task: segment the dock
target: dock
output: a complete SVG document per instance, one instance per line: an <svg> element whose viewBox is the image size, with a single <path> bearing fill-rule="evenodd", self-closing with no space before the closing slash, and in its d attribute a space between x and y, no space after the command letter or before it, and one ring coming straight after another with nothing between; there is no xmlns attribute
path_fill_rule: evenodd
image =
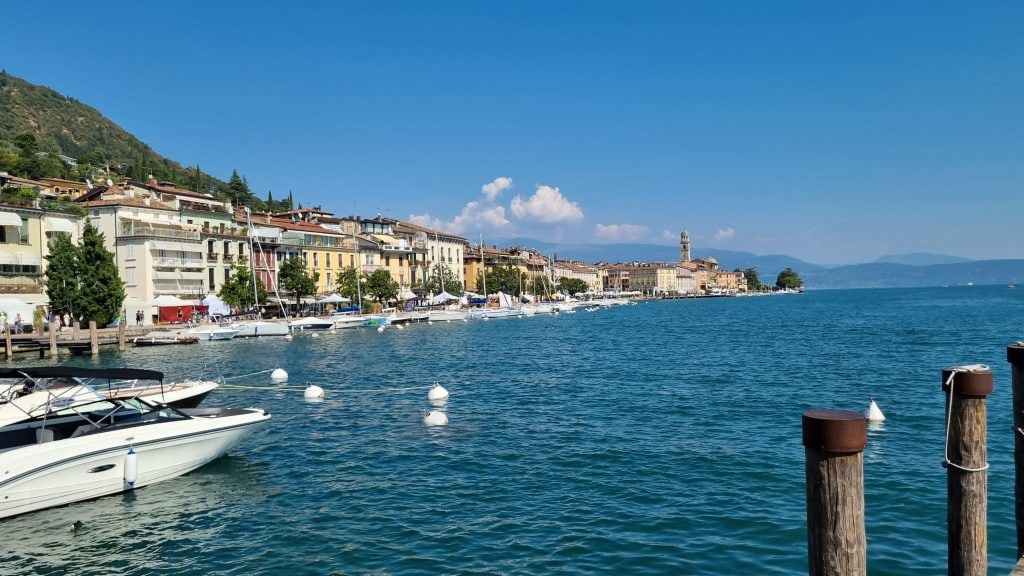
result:
<svg viewBox="0 0 1024 576"><path fill-rule="evenodd" d="M96 328L93 323L89 329L67 329L61 330L55 325L47 328L43 331L24 334L13 334L6 331L0 341L0 347L4 359L10 360L17 356L22 357L27 355L40 358L53 357L61 355L98 353L101 348L117 346L119 350L124 350L126 342L149 331L153 327L130 327Z"/></svg>

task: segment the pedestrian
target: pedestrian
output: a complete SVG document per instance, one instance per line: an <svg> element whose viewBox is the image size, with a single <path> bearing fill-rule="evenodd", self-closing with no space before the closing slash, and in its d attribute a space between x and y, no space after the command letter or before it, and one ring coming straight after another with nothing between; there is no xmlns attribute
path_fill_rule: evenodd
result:
<svg viewBox="0 0 1024 576"><path fill-rule="evenodd" d="M137 310L136 317L136 325L138 326L142 326L143 322L143 313L141 309Z"/></svg>
<svg viewBox="0 0 1024 576"><path fill-rule="evenodd" d="M16 313L14 324L15 329L14 334L22 334L22 319L20 313Z"/></svg>
<svg viewBox="0 0 1024 576"><path fill-rule="evenodd" d="M177 314L177 320L179 324L183 322L183 312L181 307L178 307Z"/></svg>
<svg viewBox="0 0 1024 576"><path fill-rule="evenodd" d="M71 328L71 317L69 313L65 312L63 316L63 324L64 328L69 329Z"/></svg>
<svg viewBox="0 0 1024 576"><path fill-rule="evenodd" d="M7 324L7 317L6 312L0 311L0 334L5 334L8 327Z"/></svg>

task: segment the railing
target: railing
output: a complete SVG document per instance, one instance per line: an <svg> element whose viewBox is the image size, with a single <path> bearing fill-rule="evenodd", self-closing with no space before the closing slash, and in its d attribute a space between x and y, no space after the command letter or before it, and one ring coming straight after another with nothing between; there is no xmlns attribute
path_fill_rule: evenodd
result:
<svg viewBox="0 0 1024 576"><path fill-rule="evenodd" d="M207 253L206 258L207 262L216 262L218 261L219 253Z"/></svg>
<svg viewBox="0 0 1024 576"><path fill-rule="evenodd" d="M200 240L200 235L198 231L180 230L150 227L137 227L121 228L117 237L151 237L177 239L196 240Z"/></svg>
<svg viewBox="0 0 1024 576"><path fill-rule="evenodd" d="M223 257L223 261L226 263L234 262L233 261L234 258L232 254L225 253Z"/></svg>
<svg viewBox="0 0 1024 576"><path fill-rule="evenodd" d="M200 259L189 259L167 258L158 258L153 260L154 267L160 267L203 268L203 261Z"/></svg>
<svg viewBox="0 0 1024 576"><path fill-rule="evenodd" d="M186 294L196 294L201 292L203 288L202 281L183 283L164 281L155 281L153 284L154 291L161 293Z"/></svg>

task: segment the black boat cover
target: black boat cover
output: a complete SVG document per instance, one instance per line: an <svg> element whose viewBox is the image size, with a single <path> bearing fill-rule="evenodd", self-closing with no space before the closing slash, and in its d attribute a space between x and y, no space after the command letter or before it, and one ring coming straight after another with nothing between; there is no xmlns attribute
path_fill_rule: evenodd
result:
<svg viewBox="0 0 1024 576"><path fill-rule="evenodd" d="M0 367L0 378L20 378L24 377L39 378L74 377L82 379L153 380L162 381L165 375L161 372L152 370L124 368L87 368L68 366L47 366L43 367L26 367L20 368Z"/></svg>

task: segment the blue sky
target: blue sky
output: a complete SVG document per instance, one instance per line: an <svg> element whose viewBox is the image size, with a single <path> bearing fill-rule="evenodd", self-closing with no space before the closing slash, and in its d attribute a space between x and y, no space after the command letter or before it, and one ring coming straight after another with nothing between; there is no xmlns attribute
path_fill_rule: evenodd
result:
<svg viewBox="0 0 1024 576"><path fill-rule="evenodd" d="M6 0L5 20L21 32L0 51L0 68L88 103L165 155L225 179L237 168L258 195L286 196L342 214L385 215L437 225L474 239L525 237L570 243L630 241L675 244L683 227L689 229L698 256L725 249L788 255L819 263L864 262L885 254L927 251L977 258L1024 258L1024 152L1024 2L644 2L558 1L310 2L275 8L255 2L132 2L64 3Z"/></svg>

